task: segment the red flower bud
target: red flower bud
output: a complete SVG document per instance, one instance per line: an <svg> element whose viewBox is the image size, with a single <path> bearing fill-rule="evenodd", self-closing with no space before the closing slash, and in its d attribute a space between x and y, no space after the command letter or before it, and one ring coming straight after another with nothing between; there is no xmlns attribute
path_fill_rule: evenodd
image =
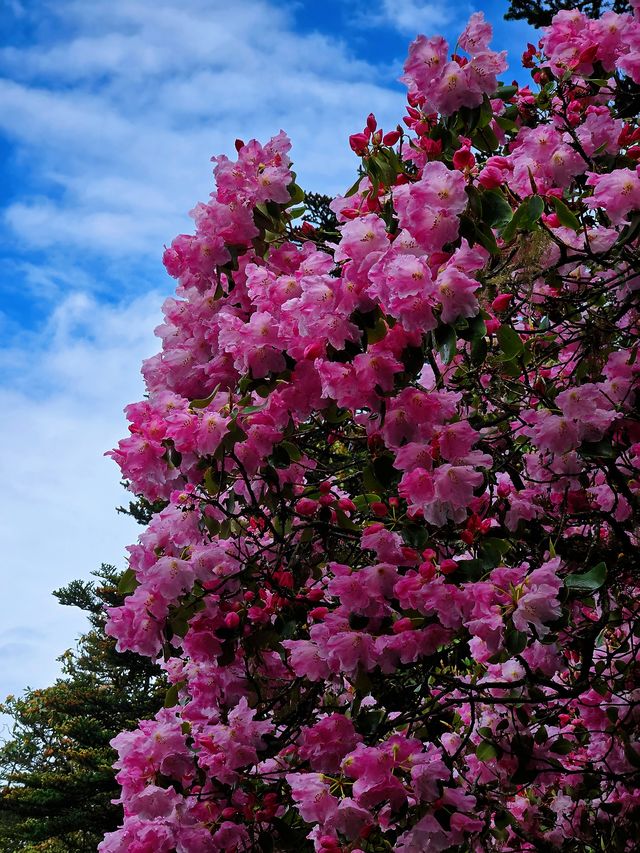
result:
<svg viewBox="0 0 640 853"><path fill-rule="evenodd" d="M349 143L352 150L357 154L361 156L366 152L368 145L369 137L364 133L359 133L357 134L352 134L349 138Z"/></svg>
<svg viewBox="0 0 640 853"><path fill-rule="evenodd" d="M447 575L451 574L458 569L458 565L456 561L452 559L445 559L440 562L440 570L442 574Z"/></svg>
<svg viewBox="0 0 640 853"><path fill-rule="evenodd" d="M499 329L501 324L494 316L489 316L491 317L485 319L485 325L488 333L491 334L495 333Z"/></svg>
<svg viewBox="0 0 640 853"><path fill-rule="evenodd" d="M324 597L324 593L322 589L316 588L311 588L306 591L306 596L308 600L313 601L321 601Z"/></svg>
<svg viewBox="0 0 640 853"><path fill-rule="evenodd" d="M302 498L295 504L295 509L298 514L307 516L311 516L315 514L319 506L318 501L308 498Z"/></svg>
<svg viewBox="0 0 640 853"><path fill-rule="evenodd" d="M419 573L422 578L426 580L431 580L435 575L435 568L434 564L430 561L424 561L419 567Z"/></svg>
<svg viewBox="0 0 640 853"><path fill-rule="evenodd" d="M236 612L230 612L225 616L224 623L226 627L233 630L239 626L240 622L240 618Z"/></svg>
<svg viewBox="0 0 640 853"><path fill-rule="evenodd" d="M400 130L394 130L386 133L383 138L383 143L387 146L392 146L396 144L400 138L401 134Z"/></svg>
<svg viewBox="0 0 640 853"><path fill-rule="evenodd" d="M498 486L497 490L497 494L500 498L504 498L508 496L511 492L511 487L508 483L503 483Z"/></svg>
<svg viewBox="0 0 640 853"><path fill-rule="evenodd" d="M492 301L491 306L492 311L496 312L500 312L505 311L514 296L510 293L501 293Z"/></svg>
<svg viewBox="0 0 640 853"><path fill-rule="evenodd" d="M379 517L385 517L388 513L388 508L384 503L375 501L371 503L370 507L373 514Z"/></svg>
<svg viewBox="0 0 640 853"><path fill-rule="evenodd" d="M344 497L338 501L338 507L344 511L352 512L356 511L357 508L353 501L348 498Z"/></svg>
<svg viewBox="0 0 640 853"><path fill-rule="evenodd" d="M374 114L370 113L367 118L366 123L367 128L373 133L377 128L377 121Z"/></svg>
<svg viewBox="0 0 640 853"><path fill-rule="evenodd" d="M404 558L407 561L413 562L417 562L419 556L418 552L414 548L407 546L401 546L401 550Z"/></svg>
<svg viewBox="0 0 640 853"><path fill-rule="evenodd" d="M322 621L326 617L329 612L329 608L322 606L311 609L308 616L316 621Z"/></svg>
<svg viewBox="0 0 640 853"><path fill-rule="evenodd" d="M453 164L455 168L461 171L472 168L475 164L475 158L470 149L463 147L456 151L453 156Z"/></svg>

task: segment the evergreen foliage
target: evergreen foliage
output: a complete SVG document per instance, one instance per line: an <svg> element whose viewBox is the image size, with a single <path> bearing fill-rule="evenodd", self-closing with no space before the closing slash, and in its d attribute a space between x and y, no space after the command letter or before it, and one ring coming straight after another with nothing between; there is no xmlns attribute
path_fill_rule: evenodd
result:
<svg viewBox="0 0 640 853"><path fill-rule="evenodd" d="M87 613L91 628L79 640L75 649L67 651L61 658L62 674L53 685L42 689L29 689L20 697L10 697L0 706L0 710L12 718L11 738L0 747L0 850L4 853L19 851L55 853L88 853L94 851L104 833L114 829L121 820L122 808L110 802L120 794L111 768L116 755L108 743L120 730L133 728L141 717L152 716L161 705L166 687L161 672L155 664L132 653L119 654L115 650L115 642L104 634L103 606L119 604L123 599L116 589L121 575L113 566L103 565L91 582L76 580L54 593L61 604L78 607Z"/></svg>
<svg viewBox="0 0 640 853"><path fill-rule="evenodd" d="M577 0L577 2L563 2L563 0L544 0L540 2L536 0L512 0L504 18L508 20L525 20L534 27L541 27L550 25L554 15L563 10L577 10L591 18L599 18L605 11L613 11L617 13L623 13L632 11L628 0L614 0L610 2L606 0Z"/></svg>

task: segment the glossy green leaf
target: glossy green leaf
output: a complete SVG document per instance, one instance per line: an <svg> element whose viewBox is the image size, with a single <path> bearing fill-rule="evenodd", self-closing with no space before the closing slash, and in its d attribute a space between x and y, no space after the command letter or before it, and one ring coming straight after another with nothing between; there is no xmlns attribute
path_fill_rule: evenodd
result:
<svg viewBox="0 0 640 853"><path fill-rule="evenodd" d="M492 227L499 228L503 228L510 222L513 217L513 211L509 203L503 194L498 190L487 190L482 195L482 217L484 222Z"/></svg>
<svg viewBox="0 0 640 853"><path fill-rule="evenodd" d="M434 335L435 340L438 351L444 363L448 365L453 359L457 350L457 339L455 331L450 325L445 324L440 326L435 330Z"/></svg>
<svg viewBox="0 0 640 853"><path fill-rule="evenodd" d="M497 98L503 100L508 100L514 96L518 91L518 86L514 85L503 85L498 88L492 97Z"/></svg>
<svg viewBox="0 0 640 853"><path fill-rule="evenodd" d="M509 326L503 325L498 329L496 334L500 348L504 355L502 360L512 360L521 354L524 350L524 346L520 337L516 331Z"/></svg>
<svg viewBox="0 0 640 853"><path fill-rule="evenodd" d="M564 226L570 228L575 231L578 231L582 228L580 222L576 216L562 200L558 198L553 198L553 204L554 208L560 222Z"/></svg>
<svg viewBox="0 0 640 853"><path fill-rule="evenodd" d="M544 203L541 197L537 195L533 195L528 198L518 207L511 220L502 230L502 237L507 242L513 239L518 230L522 230L529 231L533 229L540 218L544 210Z"/></svg>
<svg viewBox="0 0 640 853"><path fill-rule="evenodd" d="M179 691L185 686L186 682L184 680L170 686L165 695L164 706L166 708L174 707L178 703L179 697Z"/></svg>
<svg viewBox="0 0 640 853"><path fill-rule="evenodd" d="M606 580L607 568L605 562L600 562L588 571L580 574L576 573L568 575L564 580L566 587L579 590L594 591L602 587Z"/></svg>
<svg viewBox="0 0 640 853"><path fill-rule="evenodd" d="M485 762L496 758L498 754L498 750L494 744L486 740L482 740L478 745L476 749L476 755L479 760Z"/></svg>
<svg viewBox="0 0 640 853"><path fill-rule="evenodd" d="M123 574L119 581L117 590L119 595L126 595L132 593L139 585L135 572L129 567Z"/></svg>

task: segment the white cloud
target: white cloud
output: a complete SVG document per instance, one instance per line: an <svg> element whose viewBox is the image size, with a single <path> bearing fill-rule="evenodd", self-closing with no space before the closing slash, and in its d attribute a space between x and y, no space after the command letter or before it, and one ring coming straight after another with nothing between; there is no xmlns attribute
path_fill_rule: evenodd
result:
<svg viewBox="0 0 640 853"><path fill-rule="evenodd" d="M335 192L350 186L358 163L346 144L349 133L359 130L368 112L374 110L384 123L397 124L403 96L380 80L380 70L352 56L345 45L316 33L296 35L287 12L261 0L244 0L240 3L163 0L95 0L91 3L60 1L44 7L58 25L56 38L24 48L10 47L0 50L0 127L32 163L32 181L38 192L15 199L4 211L5 226L28 245L39 247L68 245L111 254L145 253L151 256L179 230L189 227L185 215L197 199L205 199L212 188L210 156L232 150L234 137L265 139L283 128L293 137L295 166L301 181L312 190Z"/></svg>
<svg viewBox="0 0 640 853"><path fill-rule="evenodd" d="M355 58L339 39L295 34L288 7L259 0L104 0L44 0L23 10L23 20L33 15L35 39L30 45L0 48L0 132L9 139L23 183L0 210L6 286L11 296L29 297L40 315L57 306L39 333L20 330L17 310L0 317L5 335L0 365L0 399L0 434L6 465L0 510L0 570L5 581L0 613L0 694L48 683L58 670L55 660L85 625L83 617L57 604L50 591L108 561L122 566L125 545L135 539L138 527L113 511L124 499L116 467L101 456L124 432L123 405L140 397L139 362L158 348L150 339L162 299L149 282L162 281L159 259L164 244L191 225L186 212L212 191L211 154L232 153L234 137L266 139L284 127L294 142L293 155L300 182L310 190L334 192L351 185L358 162L347 145L348 134L360 129L372 109L384 126L395 126L402 108L403 94L389 87L378 69ZM130 301L112 305L115 295Z"/></svg>
<svg viewBox="0 0 640 853"><path fill-rule="evenodd" d="M424 33L428 35L436 35L451 22L453 15L451 7L441 2L419 2L419 0L382 0L382 10L384 19L401 33L412 37L420 33ZM456 15L461 14L459 5L456 10Z"/></svg>
<svg viewBox="0 0 640 853"><path fill-rule="evenodd" d="M86 625L81 613L60 606L50 592L76 577L86 577L104 561L123 566L124 546L136 538L139 528L131 519L115 514L115 506L126 501L114 464L101 453L114 445L122 432L124 419L120 412L126 403L139 398L143 388L137 369L141 359L158 350L151 331L160 319L161 293L151 293L127 305L108 307L79 292L59 304L40 342L28 337L24 345L4 352L1 367L12 366L15 382L0 389L0 438L5 460L4 487L0 494L0 571L4 580L0 607L0 698L27 685L44 686L58 673L55 658L65 650Z"/></svg>

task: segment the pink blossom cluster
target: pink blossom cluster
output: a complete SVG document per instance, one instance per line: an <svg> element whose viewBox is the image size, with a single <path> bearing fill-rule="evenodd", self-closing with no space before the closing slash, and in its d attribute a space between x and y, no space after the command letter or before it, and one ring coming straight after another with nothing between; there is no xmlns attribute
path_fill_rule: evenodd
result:
<svg viewBox="0 0 640 853"><path fill-rule="evenodd" d="M421 35L411 44L402 79L407 85L411 97L431 112L437 112L445 116L450 115L461 107L474 107L482 104L483 96L493 93L497 87L497 75L507 69L506 51L498 53L488 47L493 33L491 26L485 21L482 12L474 13L458 41L458 45L468 54L468 58L458 55L448 58L448 43L440 36L429 38Z"/></svg>
<svg viewBox="0 0 640 853"><path fill-rule="evenodd" d="M419 37L410 48L404 80L410 86L404 132L381 133L373 115L351 146L361 158L361 175L350 192L327 203L323 218L296 224L301 194L290 168L289 141L282 132L266 144L237 142L237 159L214 158L216 191L194 211L195 235L181 235L165 253L165 266L179 282L157 331L163 350L143 364L147 396L126 408L130 432L110 454L153 518L130 552L121 605L110 609L107 630L119 647L159 660L171 684L164 710L114 739L125 821L99 848L104 853L307 850L329 853L574 850L634 850L633 828L640 819L640 611L636 565L640 514L639 157L640 123L619 107L618 93L634 83L635 18L607 13L597 22L563 11L527 57L534 88L498 86L505 57L490 50L491 27L475 13L458 42L470 59L449 55L444 39ZM608 79L592 78L598 62Z"/></svg>

